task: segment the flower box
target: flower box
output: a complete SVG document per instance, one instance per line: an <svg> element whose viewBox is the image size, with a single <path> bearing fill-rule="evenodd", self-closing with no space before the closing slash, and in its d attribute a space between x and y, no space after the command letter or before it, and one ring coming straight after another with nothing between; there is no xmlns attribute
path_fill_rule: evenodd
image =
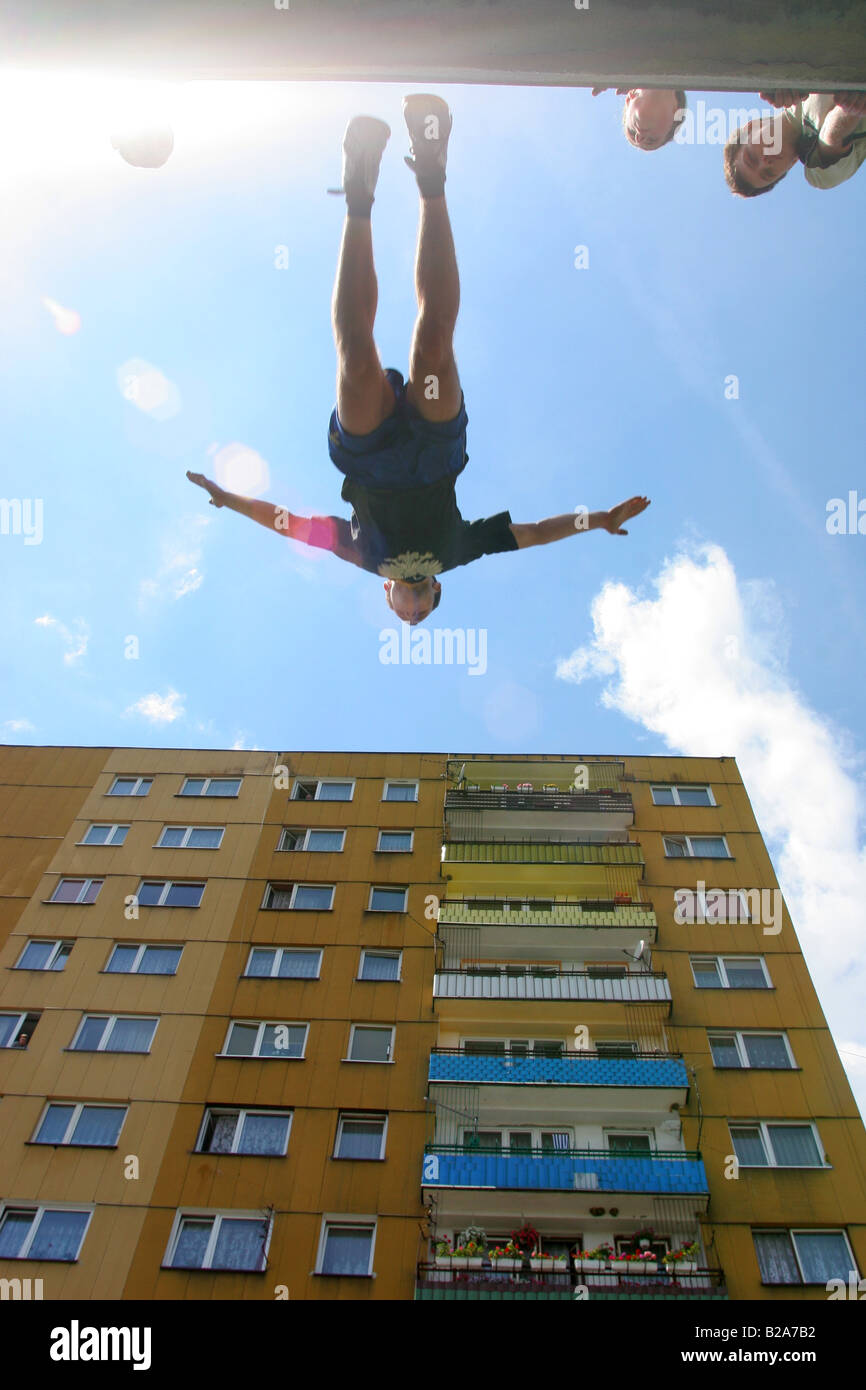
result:
<svg viewBox="0 0 866 1390"><path fill-rule="evenodd" d="M582 1258L576 1261L576 1265L579 1265L581 1272L588 1273L595 1273L607 1270L609 1261L605 1259Z"/></svg>
<svg viewBox="0 0 866 1390"><path fill-rule="evenodd" d="M695 1261L685 1260L687 1261L679 1261L668 1264L667 1268L679 1274L690 1274L695 1272L697 1265Z"/></svg>
<svg viewBox="0 0 866 1390"><path fill-rule="evenodd" d="M469 1257L468 1256L454 1256L450 1257L450 1267L457 1269L481 1269L483 1266L483 1256L477 1256Z"/></svg>
<svg viewBox="0 0 866 1390"><path fill-rule="evenodd" d="M511 1271L522 1269L523 1264L522 1258L507 1257L491 1258L491 1264L494 1270Z"/></svg>
<svg viewBox="0 0 866 1390"><path fill-rule="evenodd" d="M567 1272L568 1268L568 1263L564 1260L559 1260L552 1256L541 1256L530 1256L530 1263L532 1271Z"/></svg>

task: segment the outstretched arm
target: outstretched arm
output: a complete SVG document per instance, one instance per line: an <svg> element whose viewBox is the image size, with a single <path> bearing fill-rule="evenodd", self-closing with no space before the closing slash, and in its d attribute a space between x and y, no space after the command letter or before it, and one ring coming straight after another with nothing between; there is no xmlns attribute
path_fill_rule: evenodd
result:
<svg viewBox="0 0 866 1390"><path fill-rule="evenodd" d="M340 558L363 567L360 555L339 533L340 526L348 530L346 523L330 517L305 517L292 514L288 509L263 500L250 498L229 492L202 474L186 471L189 480L209 492L211 505L228 508L250 518L269 530L303 543L332 551Z"/></svg>
<svg viewBox="0 0 866 1390"><path fill-rule="evenodd" d="M850 137L856 130L866 113L866 92L847 92L834 95L835 104L824 119L814 157L816 162L822 166L827 167L839 161L848 153L850 145Z"/></svg>
<svg viewBox="0 0 866 1390"><path fill-rule="evenodd" d="M603 529L614 535L628 535L627 531L623 529L623 523L644 511L650 504L649 499L637 495L607 511L589 512L579 510L527 524L511 523L511 529L519 548L550 543L591 530Z"/></svg>

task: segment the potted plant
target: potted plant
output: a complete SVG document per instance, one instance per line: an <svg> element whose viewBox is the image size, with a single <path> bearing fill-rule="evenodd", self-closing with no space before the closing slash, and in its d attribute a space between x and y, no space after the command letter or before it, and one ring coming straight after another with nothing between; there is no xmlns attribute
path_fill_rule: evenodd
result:
<svg viewBox="0 0 866 1390"><path fill-rule="evenodd" d="M517 1248L521 1255L528 1255L540 1245L540 1238L537 1230L528 1224L521 1228L511 1232L511 1241Z"/></svg>
<svg viewBox="0 0 866 1390"><path fill-rule="evenodd" d="M656 1253L651 1249L642 1249L626 1257L628 1262L633 1267L632 1272L651 1274L657 1273L658 1267L658 1261Z"/></svg>
<svg viewBox="0 0 866 1390"><path fill-rule="evenodd" d="M665 1264L669 1271L683 1274L695 1272L700 1252L698 1241L677 1250L666 1253L663 1258Z"/></svg>
<svg viewBox="0 0 866 1390"><path fill-rule="evenodd" d="M450 1238L446 1236L436 1240L434 1251L434 1261L437 1267L441 1267L449 1268L452 1264L452 1258L453 1252Z"/></svg>
<svg viewBox="0 0 866 1390"><path fill-rule="evenodd" d="M567 1264L567 1258L565 1254L555 1255L536 1248L530 1252L530 1263L532 1271L564 1271Z"/></svg>
<svg viewBox="0 0 866 1390"><path fill-rule="evenodd" d="M576 1251L574 1256L576 1267L579 1263L580 1270L585 1273L597 1272L606 1270L613 1254L612 1248L609 1243L603 1243L594 1248L582 1251Z"/></svg>
<svg viewBox="0 0 866 1390"><path fill-rule="evenodd" d="M484 1229L471 1226L458 1235L457 1244L453 1251L452 1258L452 1266L460 1268L481 1268L487 1243L487 1237Z"/></svg>
<svg viewBox="0 0 866 1390"><path fill-rule="evenodd" d="M523 1262L522 1253L512 1240L503 1247L497 1246L487 1252L494 1270L511 1271L522 1268Z"/></svg>

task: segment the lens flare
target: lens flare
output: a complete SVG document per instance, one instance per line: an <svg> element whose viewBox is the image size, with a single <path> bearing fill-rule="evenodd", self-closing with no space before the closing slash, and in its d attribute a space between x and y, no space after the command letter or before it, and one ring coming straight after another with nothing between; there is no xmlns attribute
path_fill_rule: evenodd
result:
<svg viewBox="0 0 866 1390"><path fill-rule="evenodd" d="M81 317L76 311L65 308L53 300L44 296L41 301L43 305L53 317L57 329L61 334L69 336L78 332L81 326Z"/></svg>

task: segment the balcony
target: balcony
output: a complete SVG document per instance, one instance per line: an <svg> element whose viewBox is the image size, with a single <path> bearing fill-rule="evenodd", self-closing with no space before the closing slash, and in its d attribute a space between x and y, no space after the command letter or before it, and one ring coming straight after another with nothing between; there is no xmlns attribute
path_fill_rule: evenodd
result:
<svg viewBox="0 0 866 1390"><path fill-rule="evenodd" d="M527 838L512 839L482 839L448 840L444 847L444 863L479 863L550 865L582 865L643 866L641 846L628 840L602 841L585 839L564 841L538 841Z"/></svg>
<svg viewBox="0 0 866 1390"><path fill-rule="evenodd" d="M440 970L434 976L434 999L557 1001L640 1003L665 1005L670 1012L671 996L667 975L662 972L629 972L619 975L603 976L583 971L549 971L540 967L509 967L498 970Z"/></svg>
<svg viewBox="0 0 866 1390"><path fill-rule="evenodd" d="M628 894L619 899L495 899L479 897L450 898L439 904L439 926L471 925L476 926L491 925L509 928L542 927L570 927L591 929L633 927L649 932L658 926L652 902L624 901Z"/></svg>
<svg viewBox="0 0 866 1390"><path fill-rule="evenodd" d="M559 1057L522 1053L482 1054L434 1047L429 1058L428 1077L429 1083L461 1083L490 1086L553 1086L607 1088L637 1088L669 1091L673 1094L658 1101L666 1109L673 1104L684 1105L687 1098L688 1080L685 1063L679 1055L660 1055L656 1053L635 1053L630 1056L612 1057L590 1051L565 1053Z"/></svg>
<svg viewBox="0 0 866 1390"><path fill-rule="evenodd" d="M591 831L602 834L624 832L635 822L631 793L607 788L599 791L564 789L526 783L508 787L464 788L445 792L445 820L449 831L485 838L497 832L526 831L534 837L543 837L547 833L561 834L564 830Z"/></svg>
<svg viewBox="0 0 866 1390"><path fill-rule="evenodd" d="M467 1145L436 1145L427 1145L423 1162L422 1187L426 1189L470 1188L571 1193L636 1193L652 1195L708 1197L707 1180L700 1154L692 1151L657 1151L648 1155L637 1155L603 1149L545 1150L483 1150Z"/></svg>
<svg viewBox="0 0 866 1390"><path fill-rule="evenodd" d="M581 1298L587 1301L638 1298L642 1300L724 1300L728 1298L724 1273L721 1269L698 1269L686 1275L660 1270L654 1274L631 1275L612 1271L584 1274L572 1269L559 1272L537 1272L527 1269L508 1274L499 1273L491 1267L473 1270L452 1269L436 1263L422 1263L417 1266L415 1301L540 1301L570 1301Z"/></svg>

